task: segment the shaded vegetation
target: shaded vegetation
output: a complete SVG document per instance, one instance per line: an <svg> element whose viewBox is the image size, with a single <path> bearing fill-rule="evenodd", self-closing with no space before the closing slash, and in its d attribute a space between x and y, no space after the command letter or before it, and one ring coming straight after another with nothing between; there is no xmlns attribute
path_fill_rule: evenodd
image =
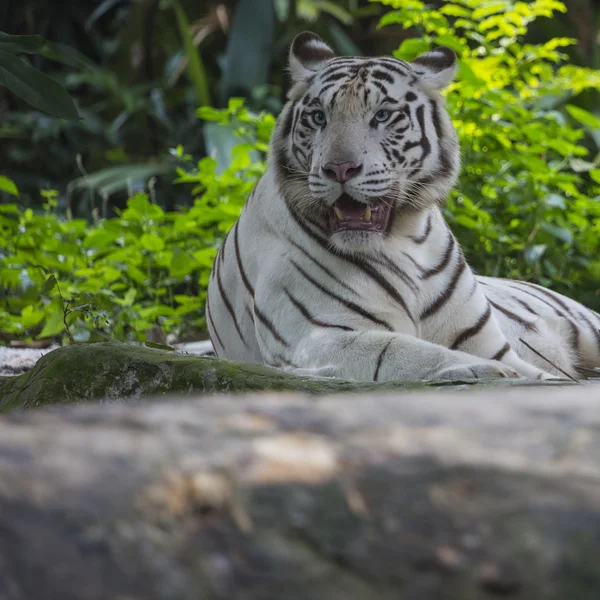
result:
<svg viewBox="0 0 600 600"><path fill-rule="evenodd" d="M68 72L62 80L77 100L81 121L66 121L35 112L10 112L0 131L4 156L0 190L0 228L5 244L0 250L0 340L61 338L65 342L106 339L165 341L204 334L203 308L206 282L220 240L236 219L251 188L264 171L268 140L287 85L281 72L287 43L299 29L315 29L343 53L362 53L353 40L358 38L367 55L386 51L386 42L402 40L394 55L407 60L437 45L449 45L459 55L459 74L447 94L449 109L460 136L463 159L461 182L449 199L445 212L473 267L480 273L536 281L578 299L596 310L600 309L600 120L593 110L600 86L600 72L582 65L576 39L555 36L542 39L551 24L565 19L565 5L555 0L479 2L464 0L427 5L417 0L381 0L377 2L295 2L253 3L263 22L251 18L244 0L238 1L235 12L223 4L199 21L186 3L104 2L105 14L93 13L87 26L130 18L132 33L150 18L165 37L150 60L152 76L164 86L122 84L132 72L105 48L110 32L99 27L106 39L95 49L84 49L97 60L114 61L110 71L86 57L84 68ZM39 176L48 160L62 172L33 182L42 189L42 206L32 197L30 181L20 175L13 160L22 151L23 164L31 164L41 152ZM80 171L99 169L71 180L73 156L85 149L96 156L77 154ZM210 57L213 49L223 52L220 68ZM220 28L227 20L228 39ZM257 52L243 51L255 43ZM55 152L56 140L64 142Z"/></svg>

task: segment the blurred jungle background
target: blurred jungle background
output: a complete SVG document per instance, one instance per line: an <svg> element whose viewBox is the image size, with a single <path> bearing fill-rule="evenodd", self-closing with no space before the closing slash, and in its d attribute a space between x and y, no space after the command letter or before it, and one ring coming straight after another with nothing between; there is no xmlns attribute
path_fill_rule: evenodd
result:
<svg viewBox="0 0 600 600"><path fill-rule="evenodd" d="M473 267L482 274L525 279L549 286L600 310L600 3L592 0L475 1L357 0L118 0L63 2L48 0L10 0L0 5L0 343L86 342L111 338L162 344L206 337L203 308L207 281L219 243L237 217L248 193L264 169L269 137L289 84L284 71L290 42L302 30L316 31L342 55L391 55L410 60L438 44L452 47L459 56L458 77L447 93L448 107L460 136L464 166L460 182L444 210Z"/></svg>

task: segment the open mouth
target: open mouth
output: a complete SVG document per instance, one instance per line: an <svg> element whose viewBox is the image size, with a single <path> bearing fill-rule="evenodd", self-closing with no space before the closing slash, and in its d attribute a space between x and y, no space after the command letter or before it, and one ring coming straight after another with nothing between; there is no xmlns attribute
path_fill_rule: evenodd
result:
<svg viewBox="0 0 600 600"><path fill-rule="evenodd" d="M380 200L368 205L357 201L344 192L336 202L333 207L328 210L331 232L348 231L387 232L391 224L392 209L392 205L388 202Z"/></svg>

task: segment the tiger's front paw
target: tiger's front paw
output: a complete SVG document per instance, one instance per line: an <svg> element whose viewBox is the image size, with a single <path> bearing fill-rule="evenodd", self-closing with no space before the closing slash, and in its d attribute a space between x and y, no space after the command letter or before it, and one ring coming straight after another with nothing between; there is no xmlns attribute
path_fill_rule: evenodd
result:
<svg viewBox="0 0 600 600"><path fill-rule="evenodd" d="M460 381L487 380L505 378L521 378L520 374L512 368L499 362L493 361L487 362L451 366L437 372L431 379L431 381Z"/></svg>

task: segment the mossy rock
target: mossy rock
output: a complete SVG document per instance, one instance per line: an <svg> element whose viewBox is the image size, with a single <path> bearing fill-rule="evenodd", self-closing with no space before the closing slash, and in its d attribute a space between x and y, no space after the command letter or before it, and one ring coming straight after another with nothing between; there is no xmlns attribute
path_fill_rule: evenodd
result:
<svg viewBox="0 0 600 600"><path fill-rule="evenodd" d="M430 385L424 382L365 383L323 378L301 377L257 364L233 362L216 358L193 356L162 350L113 342L75 345L58 349L43 356L29 372L16 377L0 377L0 412L50 405L98 400L111 401L135 401L145 397L169 394L206 394L218 392L243 393L258 391L291 391L322 395L337 393L402 390L421 388ZM527 385L527 382L504 380L493 385ZM458 385L467 382L454 382L450 385Z"/></svg>

